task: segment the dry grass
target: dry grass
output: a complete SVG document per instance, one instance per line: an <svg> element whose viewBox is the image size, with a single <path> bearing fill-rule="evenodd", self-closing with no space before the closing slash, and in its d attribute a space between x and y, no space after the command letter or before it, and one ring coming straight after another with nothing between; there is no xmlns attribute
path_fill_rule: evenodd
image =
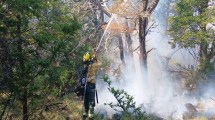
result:
<svg viewBox="0 0 215 120"><path fill-rule="evenodd" d="M43 111L42 114L44 120L63 120L68 119L75 120L79 120L81 119L82 103L81 99L77 98L76 95L72 95L68 96L62 101L63 103L62 107L59 108L63 108L62 110L58 110L54 109L49 111Z"/></svg>
<svg viewBox="0 0 215 120"><path fill-rule="evenodd" d="M208 118L204 117L198 117L194 118L189 120L208 120Z"/></svg>

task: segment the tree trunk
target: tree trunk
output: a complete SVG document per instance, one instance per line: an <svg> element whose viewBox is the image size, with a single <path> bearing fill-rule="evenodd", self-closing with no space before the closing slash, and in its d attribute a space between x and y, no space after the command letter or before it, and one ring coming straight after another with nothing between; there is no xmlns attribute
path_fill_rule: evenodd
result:
<svg viewBox="0 0 215 120"><path fill-rule="evenodd" d="M123 45L122 37L121 36L117 36L117 37L119 41L119 46L120 54L120 58L122 62L123 65L125 66L124 54Z"/></svg>
<svg viewBox="0 0 215 120"><path fill-rule="evenodd" d="M129 30L128 22L126 19L125 23L126 33L125 34L128 47L128 53L130 57L133 57L133 51L132 46L132 42L130 34L128 30Z"/></svg>
<svg viewBox="0 0 215 120"><path fill-rule="evenodd" d="M1 61L0 66L1 64L3 72L2 74L3 80L0 84L0 87L4 88L5 87L9 87L10 89L10 91L13 87L12 84L13 86L12 81L13 79L12 68L15 62L12 60L10 51L9 46L9 42L7 41L10 41L2 38L0 38L0 49L3 49L0 52L0 63Z"/></svg>
<svg viewBox="0 0 215 120"><path fill-rule="evenodd" d="M139 17L139 36L140 52L140 64L142 68L142 72L141 70L142 74L144 70L147 71L147 59L146 44L146 31L148 18L140 16ZM143 12L146 12L148 4L148 0L142 0L143 4Z"/></svg>
<svg viewBox="0 0 215 120"><path fill-rule="evenodd" d="M213 52L211 52L213 51L208 52L209 48L208 50L209 43L207 41L203 40L202 40L200 44L199 58L200 68L200 72L207 72L207 70L206 69L212 66L210 66L210 61L213 57L212 58L213 54L212 56ZM204 0L206 1L200 1L202 2L199 9L198 9L199 11L200 16L201 14L205 14L203 12L206 8L207 10L209 0ZM201 23L200 27L202 31L207 32L206 27L206 23L202 24ZM212 46L212 50L213 50L213 47L215 46ZM215 44L211 44L213 45Z"/></svg>
<svg viewBox="0 0 215 120"><path fill-rule="evenodd" d="M140 62L142 69L142 71L140 72L144 73L143 71L145 70L147 73L147 59L146 44L146 31L148 23L148 17L139 16L139 36L140 52ZM143 4L143 13L148 13L145 15L149 14L147 15L151 15L152 12L156 7L159 1L160 0L152 0L150 6L147 5L149 5L148 1L149 2L148 0L142 0Z"/></svg>
<svg viewBox="0 0 215 120"><path fill-rule="evenodd" d="M212 58L209 57L208 50L208 43L206 41L202 41L204 42L201 42L200 47L199 55L200 59L199 57L200 68L200 72L208 72L206 70L210 65L210 59Z"/></svg>
<svg viewBox="0 0 215 120"><path fill-rule="evenodd" d="M148 19L144 17L145 18L139 17L139 36L140 52L140 57L141 67L145 70L147 71L147 59L146 44L146 37L145 32L146 34L147 23Z"/></svg>
<svg viewBox="0 0 215 120"><path fill-rule="evenodd" d="M17 17L18 21L17 28L17 34L18 40L17 45L17 49L19 52L18 61L19 59L19 66L21 70L20 79L18 80L22 81L23 85L22 83L24 89L23 90L22 106L23 108L23 120L28 120L28 108L27 101L28 103L27 98L28 98L27 93L27 82L25 78L25 72L24 57L22 45L23 45L23 41L21 37L21 17L19 14Z"/></svg>
<svg viewBox="0 0 215 120"><path fill-rule="evenodd" d="M28 101L28 95L27 88L24 88L23 101L23 120L28 120L28 103L27 105Z"/></svg>
<svg viewBox="0 0 215 120"><path fill-rule="evenodd" d="M100 23L104 23L104 12L102 10L100 13L100 17L99 20L100 18Z"/></svg>

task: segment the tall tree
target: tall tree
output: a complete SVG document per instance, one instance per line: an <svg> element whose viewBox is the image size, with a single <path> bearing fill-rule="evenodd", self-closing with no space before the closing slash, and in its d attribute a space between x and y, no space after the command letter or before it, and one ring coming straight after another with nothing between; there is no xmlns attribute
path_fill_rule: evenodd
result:
<svg viewBox="0 0 215 120"><path fill-rule="evenodd" d="M199 69L201 72L206 71L206 72L210 70L212 66L211 64L215 55L215 37L214 39L215 34L214 29L211 28L213 27L208 27L206 26L214 22L215 14L215 9L214 7L210 7L208 6L209 0L179 0L176 7L176 11L177 15L170 18L170 32L173 38L173 45L177 45L182 48L194 48L198 47L199 49L198 57L199 65Z"/></svg>
<svg viewBox="0 0 215 120"><path fill-rule="evenodd" d="M147 28L149 19L148 18L152 13L153 11L156 7L159 1L160 0L153 0L150 2L147 0L142 0L143 9L142 11L143 13L144 14L139 16L139 36L140 52L140 62L142 63L140 63L143 69L147 71L147 53L148 53L146 49L146 42Z"/></svg>
<svg viewBox="0 0 215 120"><path fill-rule="evenodd" d="M0 86L1 92L6 96L0 96L1 98L0 110L1 114L1 119L3 119L5 113L10 112L14 114L18 114L22 111L23 120L28 120L30 115L36 111L44 108L46 101L51 101L55 98L60 95L65 85L71 82L71 75L75 76L75 67L80 57L75 49L78 43L77 36L78 29L81 27L77 19L67 5L59 0L55 1L49 0L46 1L42 0L4 0L0 2L0 53L1 53L0 60ZM17 108L12 111L10 107ZM19 107L20 103L22 107Z"/></svg>

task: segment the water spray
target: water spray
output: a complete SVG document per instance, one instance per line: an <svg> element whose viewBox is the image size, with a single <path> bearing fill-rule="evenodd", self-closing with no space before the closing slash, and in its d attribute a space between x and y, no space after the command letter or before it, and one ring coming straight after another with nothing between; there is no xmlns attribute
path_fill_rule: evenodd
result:
<svg viewBox="0 0 215 120"><path fill-rule="evenodd" d="M98 45L96 49L97 52L99 48L104 37L109 27L113 20L114 16L114 14L112 14L108 23L102 36Z"/></svg>

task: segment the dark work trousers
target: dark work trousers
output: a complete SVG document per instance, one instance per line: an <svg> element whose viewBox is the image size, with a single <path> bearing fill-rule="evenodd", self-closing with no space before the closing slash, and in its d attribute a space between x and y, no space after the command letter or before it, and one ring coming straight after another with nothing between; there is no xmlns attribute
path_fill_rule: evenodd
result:
<svg viewBox="0 0 215 120"><path fill-rule="evenodd" d="M96 87L95 83L89 83L88 81L86 88L85 94L85 98L84 103L85 113L88 114L88 117L91 118L94 116L94 112L95 102L95 91Z"/></svg>

